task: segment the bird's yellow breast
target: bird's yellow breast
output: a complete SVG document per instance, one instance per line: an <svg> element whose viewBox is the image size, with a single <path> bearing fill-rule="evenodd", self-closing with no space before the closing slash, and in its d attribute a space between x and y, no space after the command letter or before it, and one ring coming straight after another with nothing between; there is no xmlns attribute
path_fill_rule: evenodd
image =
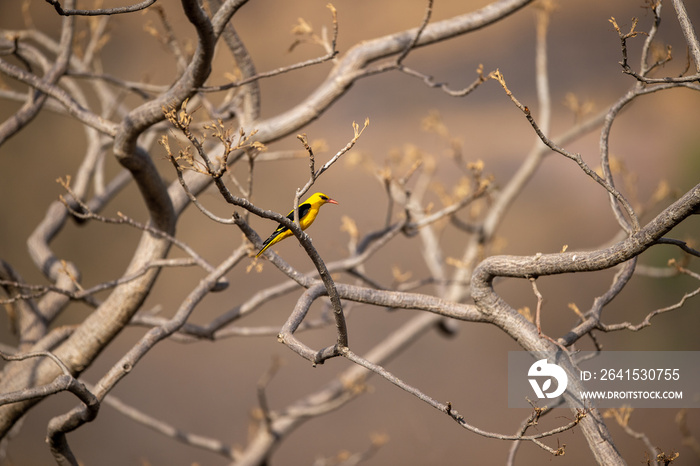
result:
<svg viewBox="0 0 700 466"><path fill-rule="evenodd" d="M300 227L304 230L312 224L319 212L320 205L312 205L307 214L302 217L299 221Z"/></svg>

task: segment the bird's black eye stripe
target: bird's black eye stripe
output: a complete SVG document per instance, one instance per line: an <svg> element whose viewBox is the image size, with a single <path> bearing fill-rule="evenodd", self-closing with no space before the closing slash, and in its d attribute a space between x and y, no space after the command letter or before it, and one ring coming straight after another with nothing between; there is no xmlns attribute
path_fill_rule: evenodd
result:
<svg viewBox="0 0 700 466"><path fill-rule="evenodd" d="M322 200L328 200L328 197L326 196L320 196Z"/></svg>

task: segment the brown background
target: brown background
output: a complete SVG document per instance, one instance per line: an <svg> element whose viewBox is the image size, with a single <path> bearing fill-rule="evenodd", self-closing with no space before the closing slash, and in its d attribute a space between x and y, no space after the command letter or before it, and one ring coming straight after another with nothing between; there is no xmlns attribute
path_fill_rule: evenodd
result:
<svg viewBox="0 0 700 466"><path fill-rule="evenodd" d="M321 118L304 129L310 140L325 139L330 149L316 158L323 162L351 139L351 121L372 120L354 150L383 167L391 152L412 145L438 159L437 179L449 186L457 180L443 140L421 130L421 119L436 108L453 135L464 144L466 160L482 159L499 184L505 184L536 139L530 127L495 82L488 82L469 98L452 98L406 75L391 73L361 80ZM350 363L339 358L315 369L269 337L181 345L166 341L155 348L113 392L122 400L186 430L245 445L251 408L256 406L255 383L277 355L284 364L267 391L272 408L280 408L330 379ZM273 456L273 464L311 464L316 457L366 449L372 433L386 433L390 441L366 464L503 464L509 444L464 432L446 417L383 380L373 378L370 392L346 407L303 425ZM506 353L519 347L494 327L461 323L459 336L449 340L431 332L386 367L438 400L450 401L470 423L486 430L512 434L528 412L506 408ZM31 282L44 283L26 252L25 240L61 191L54 179L75 172L86 144L79 123L47 111L0 149L0 255ZM567 129L575 119L562 103L569 91L603 109L632 86L632 78L621 73L619 41L608 20L612 15L627 29L633 16L640 17L640 30L647 30L652 18L639 0L561 2L551 21L549 66L553 105L553 135ZM618 231L605 194L570 161L551 154L511 211L499 232L504 253L519 254L593 248L609 240ZM698 182L700 151L700 94L676 90L638 99L614 124L610 150L638 177L639 199L646 200L663 178L680 194ZM457 88L470 84L480 63L487 72L499 67L520 100L536 110L534 82L534 9L526 8L496 26L412 53L405 63ZM85 465L227 463L217 456L169 441L104 406L97 420L68 436L75 453ZM292 27L301 16L318 30L331 22L325 0L251 1L233 19L260 72L323 54L319 48L304 44L289 54ZM315 245L328 261L346 256L347 235L339 230L341 215L355 219L362 234L382 227L387 201L374 174L340 161L315 186L341 202L328 207L311 231ZM104 71L128 80L170 84L176 71L169 53L142 29L154 13L115 16L110 23L111 39L101 54ZM91 224L79 227L69 222L52 246L58 255L79 265L86 286L119 276L140 234L126 227ZM355 43L419 25L426 5L424 1L338 1L340 56ZM698 350L698 300L692 300L680 311L658 318L643 332L598 335L606 350ZM543 279L537 282L546 299L543 320L544 333L558 337L576 321L566 304L573 302L584 311L607 287L615 271ZM607 322L639 321L650 311L673 303L697 285L686 279L657 280L637 276L606 312ZM28 414L20 435L11 443L7 464L40 465L53 462L43 440L48 419L75 406L75 398L64 393L42 403ZM286 213L295 190L308 179L307 161L299 160L257 165L255 203ZM324 78L332 65L328 63L261 81L263 119L299 103ZM190 208L178 224L178 236L216 264L241 240L235 228L217 225ZM285 278L267 263L261 273L231 272L229 292L209 296L196 310L191 321L203 323L247 299L257 287L278 283ZM349 319L350 346L361 355L415 313L356 306ZM416 239L399 238L371 259L366 267L378 282L390 285L392 265L411 272L414 280L427 276ZM672 410L636 410L631 428L645 432L663 451L681 451L678 464L698 464L690 450L682 446ZM164 271L146 306L170 315L202 274L190 269ZM523 445L519 464L583 465L592 461L580 434L574 431L547 442L567 444L567 456L553 459L532 445ZM662 73L677 74L685 65L685 49L670 2L664 8L659 41L673 45L676 58ZM93 383L144 333L142 329L127 329L82 377ZM270 304L239 325L281 325L292 307L296 295ZM514 307L536 306L527 282L503 280L497 288ZM147 218L133 185L104 212L106 216L121 211L140 221ZM33 0L29 11L36 27L56 37L59 19L48 4ZM630 465L644 461L644 444L630 439L611 421L614 438ZM477 9L487 1L436 1L433 21ZM19 2L1 2L0 25L3 29L23 28ZM171 3L163 3L183 45L192 41L193 29ZM312 267L302 250L289 241L276 248L288 262L303 271ZM568 147L597 167L598 137L595 133ZM446 254L460 257L464 238L447 228L440 238ZM669 247L657 247L642 256L641 263L659 265L680 254ZM700 222L696 215L673 232L672 237L697 240ZM233 71L228 54L220 50L210 83L223 83L222 73ZM213 190L201 196L205 204L224 216L231 210ZM332 329L305 334L303 338L314 347L330 344ZM58 324L79 322L90 309L74 304ZM172 169L157 145L151 152L164 177L173 179ZM571 413L563 409L537 428L543 431L567 421ZM271 145L270 150L299 150L298 141L291 137ZM691 18L700 28L700 4L687 1ZM269 221L252 220L262 237L275 227ZM5 316L0 317L0 339L12 342ZM696 435L700 435L700 416L693 410L688 419ZM19 104L1 102L0 115L5 119ZM631 43L632 65L637 65L641 37ZM116 162L108 157L109 174L119 171Z"/></svg>

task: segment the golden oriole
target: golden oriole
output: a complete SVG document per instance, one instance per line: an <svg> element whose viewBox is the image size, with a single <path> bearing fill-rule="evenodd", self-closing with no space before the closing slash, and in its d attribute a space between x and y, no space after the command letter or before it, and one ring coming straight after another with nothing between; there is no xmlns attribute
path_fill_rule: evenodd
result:
<svg viewBox="0 0 700 466"><path fill-rule="evenodd" d="M322 193L316 193L311 196L298 207L299 217L299 223L303 231L307 228L314 222L321 206L327 203L337 204L339 203ZM257 258L268 248L288 237L293 235L292 231L286 226L279 224L276 230L265 240L261 249L256 255ZM294 222L294 209L286 217Z"/></svg>

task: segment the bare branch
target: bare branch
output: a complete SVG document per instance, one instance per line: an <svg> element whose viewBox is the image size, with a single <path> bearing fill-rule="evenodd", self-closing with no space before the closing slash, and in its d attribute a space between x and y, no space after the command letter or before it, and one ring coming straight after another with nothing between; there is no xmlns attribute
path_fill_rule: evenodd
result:
<svg viewBox="0 0 700 466"><path fill-rule="evenodd" d="M49 4L53 5L57 13L62 16L71 16L75 15L84 16L91 16L110 15L130 13L143 10L154 4L158 0L145 0L139 3L133 5L103 9L83 10L81 9L63 8L58 0L46 0Z"/></svg>
<svg viewBox="0 0 700 466"><path fill-rule="evenodd" d="M638 331L650 325L653 318L660 314L679 309L684 306L684 305L687 300L700 294L700 287L692 291L684 293L683 297L676 303L669 306L651 311L639 324L633 324L629 322L624 322L616 324L605 324L600 321L596 327L603 331L608 332L623 330Z"/></svg>
<svg viewBox="0 0 700 466"><path fill-rule="evenodd" d="M537 134L544 144L554 151L576 162L586 174L599 184L618 202L622 205L633 223L633 227L635 231L639 228L637 216L629 203L620 192L615 189L608 181L602 178L592 169L586 164L581 155L572 153L561 147L556 144L544 134L532 116L529 108L520 103L517 99L507 87L503 76L498 70L490 75L492 78L498 81L516 106L522 111ZM607 121L612 121L612 110L608 115ZM617 217L624 228L625 225L621 217Z"/></svg>
<svg viewBox="0 0 700 466"><path fill-rule="evenodd" d="M218 86L204 86L197 89L202 92L216 92L244 86L256 82L261 79L272 77L287 73L332 60L337 56L339 52L336 48L338 33L338 28L337 11L329 2L328 7L332 13L333 33L331 41L331 48L325 55L288 66L281 67L267 72L253 74L237 81Z"/></svg>
<svg viewBox="0 0 700 466"><path fill-rule="evenodd" d="M411 41L396 59L396 63L397 67L401 65L404 60L415 46L417 45L421 35L425 29L429 22L432 15L433 4L433 0L428 0L425 15L421 24L416 31L414 37Z"/></svg>
<svg viewBox="0 0 700 466"><path fill-rule="evenodd" d="M232 447L219 440L188 432L164 421L155 418L147 414L141 410L127 404L119 398L112 395L107 395L103 400L103 404L111 407L130 419L176 441L192 446L216 453L225 458L231 459L235 459Z"/></svg>
<svg viewBox="0 0 700 466"><path fill-rule="evenodd" d="M295 213L295 222L298 222L298 203L300 199L313 185L318 177L319 177L335 163L340 159L340 157L352 149L364 131L369 125L369 118L366 118L363 126L360 130L359 126L354 121L352 125L354 134L353 138L327 162L321 168L316 171L315 168L314 155L306 139L305 135L296 136L303 144L309 155L311 175L309 181L301 188L296 191L294 207Z"/></svg>
<svg viewBox="0 0 700 466"><path fill-rule="evenodd" d="M684 409L679 411L676 417L676 422L681 433L683 437L683 444L691 448L695 456L700 459L700 443L697 438L690 429L687 424L687 410Z"/></svg>
<svg viewBox="0 0 700 466"><path fill-rule="evenodd" d="M697 73L700 74L700 42L696 34L693 26L688 16L683 0L673 0L673 4L687 44L694 58Z"/></svg>
<svg viewBox="0 0 700 466"><path fill-rule="evenodd" d="M483 73L483 66L479 65L477 72L478 77L470 85L465 88L457 90L450 89L446 83L442 83L436 82L432 76L426 75L417 71L404 66L399 67L399 71L412 76L422 79L427 86L433 88L439 88L444 92L453 97L463 97L469 95L479 87L483 83L487 81L487 77Z"/></svg>
<svg viewBox="0 0 700 466"><path fill-rule="evenodd" d="M158 343L178 330L185 322L198 303L215 287L218 280L244 256L243 248L238 249L196 286L171 319L166 324L152 329L144 335L137 344L133 346L117 364L110 369L95 386L94 391L98 400L102 400L118 381L128 374L144 355ZM65 433L69 432L92 419L91 413L83 407L79 406L61 416L54 418L51 422L49 428L52 447L55 456L62 454L68 457L72 455L65 439Z"/></svg>
<svg viewBox="0 0 700 466"><path fill-rule="evenodd" d="M673 0L688 52L685 69L666 77L672 45L661 47L661 2L649 2L646 22L632 20L630 27L610 21L619 38L622 72L632 77L628 86L597 114L589 113L603 94L568 98L573 125L557 136L552 131L567 126L555 102L568 91L552 80L547 68L561 67L550 54L550 24L566 31L565 17L560 24L551 1L536 3L532 57L537 108L523 105L497 70L484 74L484 66L457 86L432 77L447 72L424 69L439 60L451 70L465 70L494 59L494 51L480 46L487 55L472 63L447 41L488 27L501 44L524 41L521 32L504 23L500 29L494 25L531 3L531 0L495 0L475 11L436 20L433 0L404 10L423 20L416 27L344 45L339 52L339 13L331 4L331 19L318 33L301 18L291 48L306 42L324 50L310 60L273 64L258 55L273 33L267 18L241 35L238 28L251 12L241 10L248 0L185 0L155 8L157 27L145 26L165 61L116 67L110 56L132 40L123 33L144 30L138 25L141 15L120 17L132 22L126 29L109 16L152 7L156 2L135 0L131 6L77 11L75 0L46 0L66 18L45 7L36 22L27 2L11 17L19 27L0 34L0 73L10 79L0 84L0 99L8 100L7 118L0 126L0 143L14 135L27 164L18 170L12 153L3 173L10 187L24 185L4 208L12 220L7 262L0 262L0 299L13 335L0 345L0 356L9 355L0 371L0 463L24 417L44 397L71 390L81 401L49 422L46 436L57 465L79 465L67 438L73 430L90 428L102 401L113 406L130 420L175 441L221 456L239 466L274 462L274 452L298 427L349 403L369 390L369 378L409 394L408 403L424 403L458 423L445 425L483 442L485 438L512 442L510 465L521 442L532 443L555 457L564 454L566 445L550 437L566 432L583 438L597 464L624 464L604 417L574 394L584 389L576 377L575 345L585 336L600 351L599 331L639 330L688 307L700 295L700 276L693 268L700 254L693 236L671 237L671 231L700 212L700 184L681 194L678 175L668 180L653 171L637 176L638 168L614 151L633 151L651 135L618 122L631 103L664 90L700 91L697 37L682 0ZM318 366L340 355L348 361L336 360L312 370L324 372L321 386L293 369L301 395L289 403L285 369L273 377L278 361L250 388L257 394L246 440L218 441L216 431L204 437L110 396L124 377L152 377L145 370L132 371L151 350L166 340L189 345L194 358L199 346L220 345L223 338L276 338L304 360ZM462 339L484 324L529 351L549 352L569 376L569 388L559 403L572 413L560 426L542 428L542 416L551 411L533 404L527 420L515 419L509 435L478 427L469 404L440 401L415 377L413 383L389 363L427 335ZM462 114L457 127L453 110L436 109L421 123L438 145L408 137L393 142L393 132L411 134L380 112L380 145L393 145L384 161L381 153L351 152L368 124L353 124L353 138L325 159L304 133L329 131L325 113L341 98L363 98L375 75L413 85L398 110L424 100L415 91L433 97L431 105L483 91L485 81L494 79L526 118L535 134L524 153L518 141L502 141L510 152L507 164L500 161L500 141L493 134L518 135L500 115ZM591 247L578 228L572 238L528 237L547 248L524 255L501 255L503 248L522 250L520 228L557 235L554 222L542 223L529 207L508 217L530 184L538 183L527 195L543 199L592 178L609 196L618 228L603 245ZM332 169L343 184L349 204L336 242L346 242L345 254L329 262L300 228L298 203ZM607 313L635 275L697 281L693 287L670 294L663 308L648 310L640 322L620 322ZM29 212L22 197L37 199L42 171L56 166L75 165L60 182L66 191L48 204L26 238L30 270L14 247ZM299 266L269 251L264 260L250 256L260 237L252 226L260 218L287 226L306 253ZM267 165L285 159L296 168L308 167L293 196L294 219L262 208L255 201L257 191L280 189L279 168ZM87 388L76 380L129 326L136 339L102 373L92 372L98 383ZM264 91L283 84L284 75L306 67L308 96L295 93L261 107L261 78L279 77L265 82ZM542 276L570 274L580 294L567 300L574 315L549 315L547 302L564 299L567 288L544 290ZM528 280L537 303L532 311L517 310L503 299L498 281ZM654 124L659 163L667 163L673 146L661 141L669 121L652 113L627 113L625 123ZM365 452L328 457L317 463L353 464L372 454L387 440L379 436ZM598 168L572 150L590 142L581 138L598 128ZM675 248L656 248L679 258L668 260L668 267L651 266L640 254L657 244ZM579 166L566 172L538 171L553 151ZM602 274L573 274L615 268L613 278L597 297L586 276ZM575 318L554 340L543 334L542 320ZM602 205L567 211L577 222L598 222ZM55 151L33 151L30 137L50 138L63 145ZM129 264L118 273L111 264L97 262L117 254ZM43 119L34 119L51 111L59 132L45 131ZM137 230L138 243L118 236L123 224ZM654 430L631 433L650 449ZM491 134L470 118L494 117ZM649 462L673 461L678 455L659 451ZM367 332L368 318L395 326ZM533 299L523 290L507 290L512 300ZM303 150L284 148L297 133ZM125 202L146 221L122 214ZM355 178L359 174L380 182L377 188ZM81 131L65 145L70 125ZM593 65L580 75L588 78L600 70ZM382 102L356 100L369 110ZM181 267L198 266L206 272L187 273ZM418 356L431 362L439 348ZM682 424L679 439L693 439ZM265 61L267 72L258 72L256 65ZM117 234L98 238L103 228ZM489 173L512 173L510 180ZM211 293L230 287L217 299ZM371 14L385 14L373 4Z"/></svg>

